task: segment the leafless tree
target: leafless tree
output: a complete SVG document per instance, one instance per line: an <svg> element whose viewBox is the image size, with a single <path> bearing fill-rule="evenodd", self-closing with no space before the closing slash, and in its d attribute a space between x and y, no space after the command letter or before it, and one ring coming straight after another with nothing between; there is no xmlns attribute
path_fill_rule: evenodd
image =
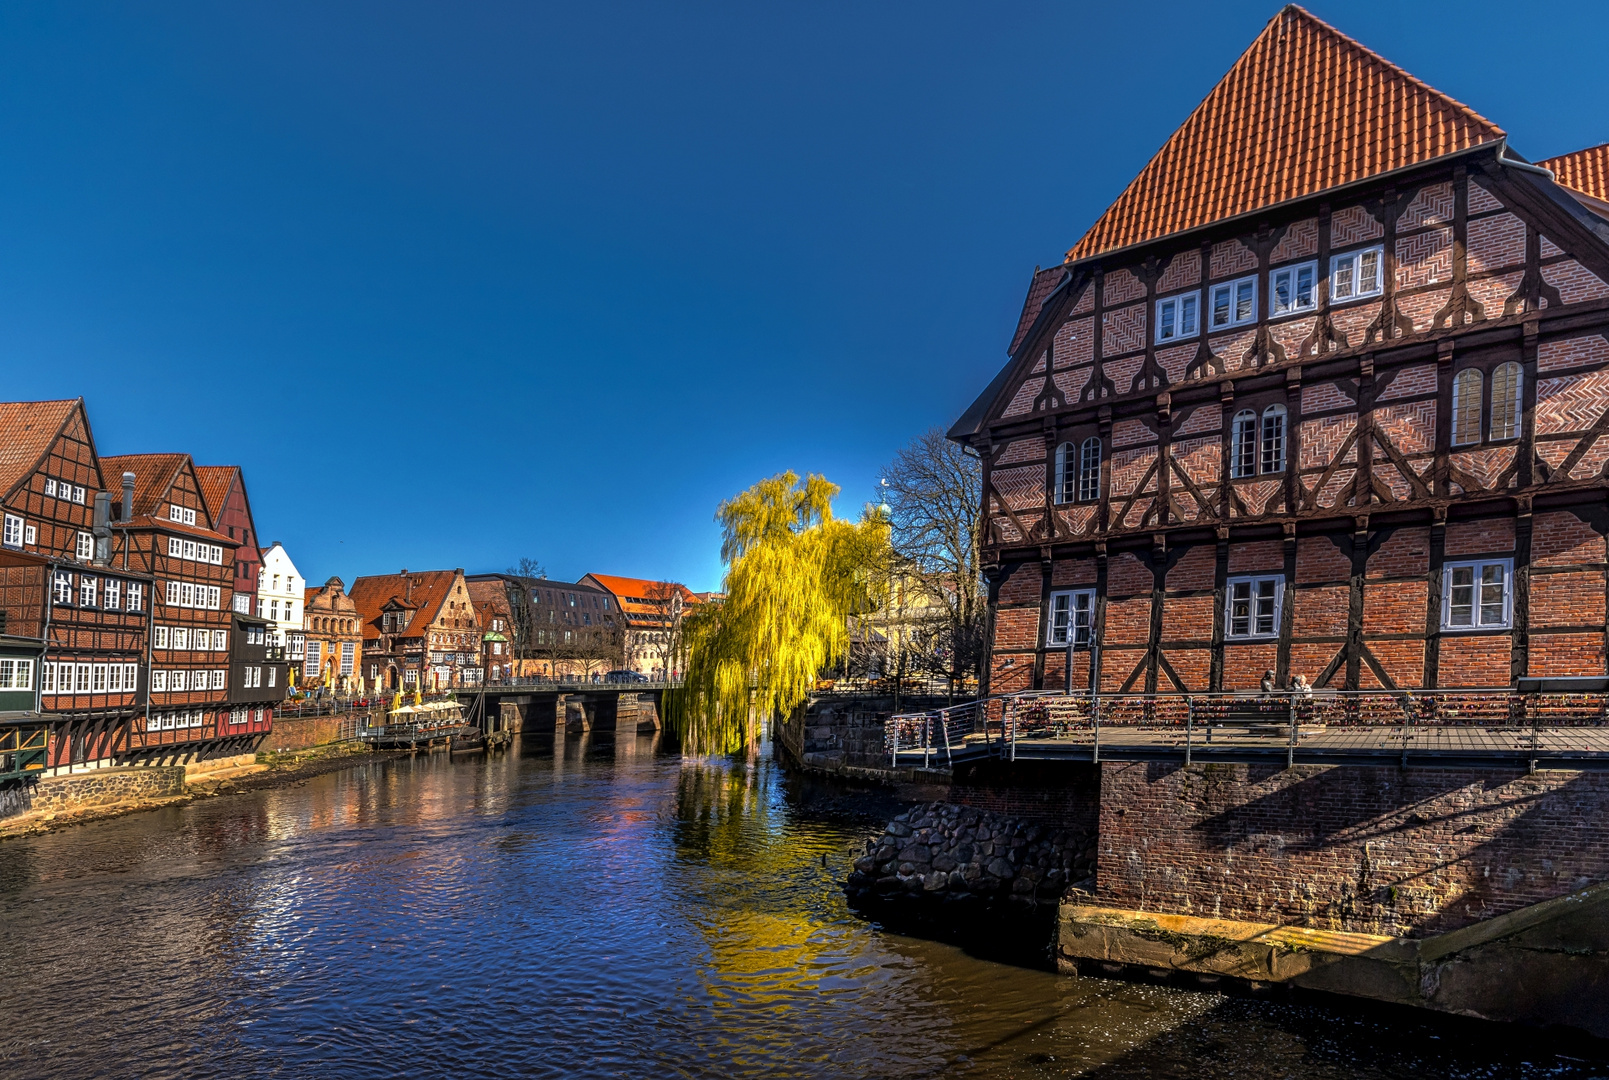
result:
<svg viewBox="0 0 1609 1080"><path fill-rule="evenodd" d="M545 579L547 575L545 568L537 561L527 556L521 556L516 563L504 571L506 574L528 580L539 579Z"/></svg>
<svg viewBox="0 0 1609 1080"><path fill-rule="evenodd" d="M899 451L879 481L878 492L888 508L896 565L892 568L911 595L913 613L908 626L911 647L906 661L909 666L956 682L981 676L986 654L986 604L980 572L981 473L978 461L945 437L941 428L929 429Z"/></svg>
<svg viewBox="0 0 1609 1080"><path fill-rule="evenodd" d="M684 589L679 583L658 581L649 584L646 599L659 608L663 625L653 631L646 652L657 660L662 677L669 678L680 670L683 645L682 624L685 616Z"/></svg>

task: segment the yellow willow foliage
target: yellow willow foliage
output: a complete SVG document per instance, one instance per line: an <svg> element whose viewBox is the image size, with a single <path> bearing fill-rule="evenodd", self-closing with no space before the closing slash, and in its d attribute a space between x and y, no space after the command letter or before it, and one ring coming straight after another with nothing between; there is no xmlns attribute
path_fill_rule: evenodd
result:
<svg viewBox="0 0 1609 1080"><path fill-rule="evenodd" d="M830 502L840 489L820 476L809 475L803 482L791 471L762 481L721 505L716 515L723 528L724 602L698 609L683 624L686 658L684 687L666 695L666 720L680 733L684 748L693 753L727 753L756 746L760 725L774 715L787 715L807 700L820 673L840 661L849 650L848 616L871 607L868 570L882 562L889 538L886 522L874 515L855 523L833 519Z"/></svg>

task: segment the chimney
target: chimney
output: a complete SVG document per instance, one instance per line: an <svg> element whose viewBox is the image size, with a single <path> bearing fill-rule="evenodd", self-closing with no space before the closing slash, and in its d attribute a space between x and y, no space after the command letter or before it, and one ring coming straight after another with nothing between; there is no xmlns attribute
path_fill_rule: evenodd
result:
<svg viewBox="0 0 1609 1080"><path fill-rule="evenodd" d="M123 497L121 511L121 521L126 523L132 520L133 501L135 482L135 473L126 471L122 475L122 485Z"/></svg>
<svg viewBox="0 0 1609 1080"><path fill-rule="evenodd" d="M102 491L96 493L94 499L92 532L94 539L94 562L98 565L105 565L110 561L112 533L111 526L111 493Z"/></svg>

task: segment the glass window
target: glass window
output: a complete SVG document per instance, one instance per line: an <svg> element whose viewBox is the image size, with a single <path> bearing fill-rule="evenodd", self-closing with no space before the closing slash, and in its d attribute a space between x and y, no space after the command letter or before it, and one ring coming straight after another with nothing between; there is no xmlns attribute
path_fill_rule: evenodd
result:
<svg viewBox="0 0 1609 1080"><path fill-rule="evenodd" d="M1383 248L1378 246L1332 257L1331 264L1330 299L1338 303L1381 294L1383 290L1381 271Z"/></svg>
<svg viewBox="0 0 1609 1080"><path fill-rule="evenodd" d="M1232 478L1240 478L1254 476L1256 472L1257 458L1257 414L1251 410L1242 410L1233 417L1231 432L1230 473Z"/></svg>
<svg viewBox="0 0 1609 1080"><path fill-rule="evenodd" d="M1256 277L1248 277L1234 281L1214 286L1211 291L1210 316L1210 328L1215 330L1247 324L1256 319Z"/></svg>
<svg viewBox="0 0 1609 1080"><path fill-rule="evenodd" d="M1284 471L1286 410L1283 405L1274 404L1265 408L1262 419L1261 452L1260 466L1263 473L1276 473Z"/></svg>
<svg viewBox="0 0 1609 1080"><path fill-rule="evenodd" d="M1101 458L1101 444L1098 437L1089 437L1082 443L1080 451L1079 486L1079 497L1081 501L1093 501L1100 497L1101 478L1100 474Z"/></svg>
<svg viewBox="0 0 1609 1080"><path fill-rule="evenodd" d="M22 517L10 514L4 514L3 541L5 546L19 548L24 545L24 521Z"/></svg>
<svg viewBox="0 0 1609 1080"><path fill-rule="evenodd" d="M1270 314L1275 317L1313 310L1317 307L1315 283L1316 279L1316 261L1272 271L1270 281Z"/></svg>
<svg viewBox="0 0 1609 1080"><path fill-rule="evenodd" d="M64 571L55 571L53 586L53 597L56 604L70 604L72 599L72 575Z"/></svg>
<svg viewBox="0 0 1609 1080"><path fill-rule="evenodd" d="M1171 297L1157 302L1156 328L1155 339L1157 343L1196 337L1199 325L1199 293L1190 293L1181 296Z"/></svg>
<svg viewBox="0 0 1609 1080"><path fill-rule="evenodd" d="M1060 504L1074 502L1076 492L1074 461L1076 461L1076 449L1073 443L1067 442L1058 446L1055 454L1054 467L1053 502Z"/></svg>
<svg viewBox="0 0 1609 1080"><path fill-rule="evenodd" d="M1448 564L1444 569L1444 630L1498 628L1508 628L1510 621L1510 581L1512 561L1506 559Z"/></svg>
<svg viewBox="0 0 1609 1080"><path fill-rule="evenodd" d="M1482 372L1473 368L1466 368L1455 376L1453 390L1451 444L1456 445L1466 445L1479 442L1481 438L1482 388Z"/></svg>
<svg viewBox="0 0 1609 1080"><path fill-rule="evenodd" d="M1231 638L1273 637L1278 635L1283 581L1282 574L1269 576L1233 578L1228 580L1227 629L1227 636Z"/></svg>
<svg viewBox="0 0 1609 1080"><path fill-rule="evenodd" d="M1055 592L1051 594L1051 610L1047 645L1067 645L1070 632L1074 646L1087 646L1090 642L1095 593L1093 589Z"/></svg>
<svg viewBox="0 0 1609 1080"><path fill-rule="evenodd" d="M1492 376L1490 419L1488 427L1488 439L1495 441L1514 439L1519 435L1521 373L1520 364L1513 362L1506 362L1495 369Z"/></svg>

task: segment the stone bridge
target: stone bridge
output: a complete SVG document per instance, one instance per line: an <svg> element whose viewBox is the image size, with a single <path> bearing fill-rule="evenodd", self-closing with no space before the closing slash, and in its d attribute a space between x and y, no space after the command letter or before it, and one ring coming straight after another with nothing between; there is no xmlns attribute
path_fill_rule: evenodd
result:
<svg viewBox="0 0 1609 1080"><path fill-rule="evenodd" d="M671 685L664 683L541 683L529 685L492 685L478 690L458 692L469 722L486 731L512 731L526 734L549 735L576 734L594 731L639 733L657 731L661 728L660 709L663 693Z"/></svg>

